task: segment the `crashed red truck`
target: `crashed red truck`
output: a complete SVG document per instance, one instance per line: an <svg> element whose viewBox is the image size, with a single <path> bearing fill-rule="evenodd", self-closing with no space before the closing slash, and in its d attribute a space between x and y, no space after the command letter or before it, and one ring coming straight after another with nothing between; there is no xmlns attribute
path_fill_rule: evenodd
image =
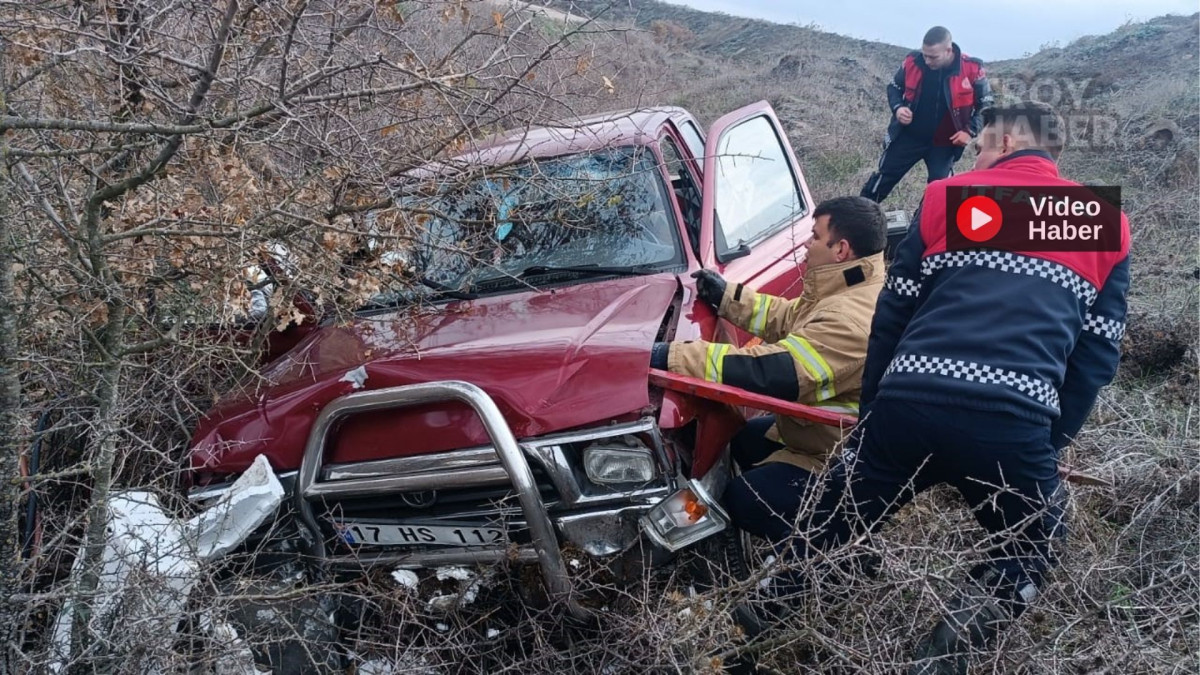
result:
<svg viewBox="0 0 1200 675"><path fill-rule="evenodd" d="M191 498L199 503L218 495L261 454L268 459L287 491L287 524L303 551L330 568L376 564L413 569L514 559L539 563L549 591L566 595L570 582L560 549L569 545L603 561L633 552L654 560L724 529L725 520L715 500L729 477L726 443L742 422L724 405L692 395L647 368L655 340L718 339L742 344L749 338L697 300L691 273L705 267L779 297L800 293L813 200L785 134L769 105L762 101L721 117L704 137L693 116L679 108L659 108L598 116L569 126L537 128L496 139L451 162L430 165L410 177L428 183L452 169L471 168L473 178L439 209L468 209L466 191L485 195L498 252L481 273L433 241L419 266L428 271L419 298L383 298L346 323L322 325L261 372L268 385L256 399L226 402L203 418L190 449ZM547 238L536 233L555 225L516 216L556 199L584 225ZM444 213L425 224L430 237L452 242L465 233ZM423 311L400 311L400 304L420 299ZM504 181L489 174L502 166L511 171Z"/></svg>

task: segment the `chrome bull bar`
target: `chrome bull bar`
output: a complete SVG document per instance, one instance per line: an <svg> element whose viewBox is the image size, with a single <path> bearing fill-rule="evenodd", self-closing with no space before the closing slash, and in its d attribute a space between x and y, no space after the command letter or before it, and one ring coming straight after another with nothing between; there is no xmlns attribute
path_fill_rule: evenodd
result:
<svg viewBox="0 0 1200 675"><path fill-rule="evenodd" d="M550 516L542 500L527 459L494 401L478 386L462 381L438 381L353 393L336 399L326 406L317 417L310 432L297 478L295 504L300 520L310 530L313 542L309 553L320 562L326 559L324 540L311 504L313 498L375 494L392 490L401 491L412 486L408 476L380 476L344 479L331 482L319 482L328 433L336 421L348 415L448 401L457 401L469 405L482 421L494 449L516 492L550 596L565 602L570 613L581 619L590 613L570 597L572 587Z"/></svg>

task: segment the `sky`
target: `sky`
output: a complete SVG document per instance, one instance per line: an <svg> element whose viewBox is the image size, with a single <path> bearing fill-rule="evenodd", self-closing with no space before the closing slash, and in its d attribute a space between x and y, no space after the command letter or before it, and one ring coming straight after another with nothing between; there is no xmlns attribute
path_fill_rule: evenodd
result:
<svg viewBox="0 0 1200 675"><path fill-rule="evenodd" d="M1130 20L1139 21L1166 14L1191 15L1199 10L1197 0L1007 0L994 3L978 1L831 0L665 0L703 10L764 19L781 23L818 24L823 30L854 37L885 42L915 49L919 47L925 31L936 24L946 26L964 51L985 60L1019 58L1057 40L1061 47L1081 36L1108 33Z"/></svg>

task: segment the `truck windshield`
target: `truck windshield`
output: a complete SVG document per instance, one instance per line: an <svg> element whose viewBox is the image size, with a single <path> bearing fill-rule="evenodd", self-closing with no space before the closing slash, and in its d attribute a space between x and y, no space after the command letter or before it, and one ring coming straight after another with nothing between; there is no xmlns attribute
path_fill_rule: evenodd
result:
<svg viewBox="0 0 1200 675"><path fill-rule="evenodd" d="M401 189L397 203L409 222L419 227L414 247L401 255L426 288L467 291L484 283L488 291L528 287L539 279L524 273L532 268L630 268L655 270L683 263L679 238L653 154L639 147L623 147L583 154L531 161L511 166L472 171L468 176L429 178ZM594 274L581 274L579 278L595 278Z"/></svg>

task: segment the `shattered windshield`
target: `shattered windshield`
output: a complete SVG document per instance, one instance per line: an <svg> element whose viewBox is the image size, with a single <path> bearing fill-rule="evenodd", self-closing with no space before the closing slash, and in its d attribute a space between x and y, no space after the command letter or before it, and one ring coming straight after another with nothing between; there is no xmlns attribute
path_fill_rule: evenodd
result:
<svg viewBox="0 0 1200 675"><path fill-rule="evenodd" d="M434 289L467 291L482 284L492 287L525 287L537 281L527 276L532 269L569 267L630 268L661 268L682 262L677 229L668 211L666 197L653 154L633 146L474 171L468 178L444 176L405 186L398 196L398 207L419 229L416 246L404 255L414 275Z"/></svg>

